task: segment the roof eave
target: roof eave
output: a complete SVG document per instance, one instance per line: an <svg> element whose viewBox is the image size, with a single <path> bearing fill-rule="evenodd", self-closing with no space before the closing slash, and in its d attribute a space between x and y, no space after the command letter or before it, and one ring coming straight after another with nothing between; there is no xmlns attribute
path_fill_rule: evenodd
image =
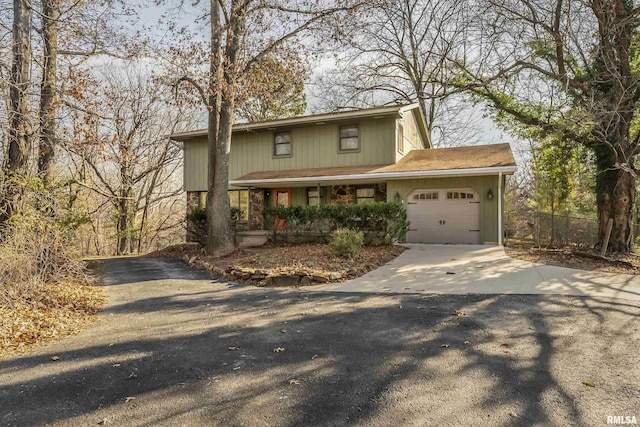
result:
<svg viewBox="0 0 640 427"><path fill-rule="evenodd" d="M255 186L264 185L318 183L347 180L351 181L388 180L410 179L438 177L473 176L496 175L500 173L507 175L512 174L516 172L516 166L500 166L498 167L436 170L397 172L386 172L378 173L374 172L357 174L308 177L286 178L259 179L241 180L230 180L229 184L236 186Z"/></svg>
<svg viewBox="0 0 640 427"><path fill-rule="evenodd" d="M353 120L381 116L383 117L397 115L406 110L416 109L417 104L403 105L399 105L358 110L311 115L256 123L242 123L233 125L233 133L255 131L269 129L274 129L298 125L323 124L326 122L335 122L347 120ZM182 141L193 138L207 136L207 130L197 130L195 131L181 132L170 135L170 138L177 141Z"/></svg>

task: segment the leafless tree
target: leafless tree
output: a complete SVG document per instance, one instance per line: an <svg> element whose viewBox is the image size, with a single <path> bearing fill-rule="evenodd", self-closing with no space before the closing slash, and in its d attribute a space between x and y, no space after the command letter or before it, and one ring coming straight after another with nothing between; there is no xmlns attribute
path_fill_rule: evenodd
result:
<svg viewBox="0 0 640 427"><path fill-rule="evenodd" d="M31 40L31 19L32 11L26 0L13 0L12 46L12 63L8 85L9 95L9 101L8 120L9 124L8 139L8 152L4 169L6 180L5 192L0 199L0 223L5 222L13 213L15 205L13 200L18 191L17 180L26 173L26 169L31 143L31 125L28 117L28 92L30 88Z"/></svg>
<svg viewBox="0 0 640 427"><path fill-rule="evenodd" d="M116 69L104 70L96 77L97 87L88 84L85 92L76 94L76 104L81 104L85 100L83 111L77 109L73 112L75 120L69 124L67 149L71 155L71 168L77 184L90 192L99 203L92 203L84 206L87 212L97 212L107 205L115 224L116 253L120 254L143 251L145 241L150 242L149 235L171 228L178 231L184 214L184 206L175 202L183 194L179 177L181 147L168 139L168 134L194 126L193 114L186 114L172 100L171 91L136 64L122 65ZM162 213L157 210L160 206L171 207ZM157 214L162 220L158 222Z"/></svg>
<svg viewBox="0 0 640 427"><path fill-rule="evenodd" d="M329 109L418 102L424 115L429 135L435 145L446 146L475 143L481 115L465 96L447 96L447 83L456 77L448 62L450 58L463 58L467 50L467 4L463 1L435 0L400 0L381 3L348 40L347 50L338 56L340 66L321 75L316 82L318 88L314 93L323 100L324 107Z"/></svg>

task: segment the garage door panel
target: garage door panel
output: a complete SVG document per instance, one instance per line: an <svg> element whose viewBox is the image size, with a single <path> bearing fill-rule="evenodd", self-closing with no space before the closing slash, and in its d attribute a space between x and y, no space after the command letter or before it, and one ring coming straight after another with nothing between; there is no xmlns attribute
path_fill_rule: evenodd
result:
<svg viewBox="0 0 640 427"><path fill-rule="evenodd" d="M443 190L424 189L414 191L409 197L407 208L407 215L410 222L410 229L407 235L407 241L415 243L479 243L480 237L480 225L478 196L470 189L447 189Z"/></svg>

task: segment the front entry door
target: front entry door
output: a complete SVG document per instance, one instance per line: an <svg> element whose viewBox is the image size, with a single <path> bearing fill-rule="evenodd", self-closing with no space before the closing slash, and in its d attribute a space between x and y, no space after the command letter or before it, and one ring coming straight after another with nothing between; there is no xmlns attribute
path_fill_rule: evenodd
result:
<svg viewBox="0 0 640 427"><path fill-rule="evenodd" d="M291 204L291 189L275 189L274 192L274 206L280 206L289 207ZM275 226L276 230L283 230L285 223L285 221L279 218L275 218Z"/></svg>
<svg viewBox="0 0 640 427"><path fill-rule="evenodd" d="M291 190L289 189L276 189L274 192L275 195L274 200L274 205L277 206L283 206L287 207L290 206L291 200Z"/></svg>

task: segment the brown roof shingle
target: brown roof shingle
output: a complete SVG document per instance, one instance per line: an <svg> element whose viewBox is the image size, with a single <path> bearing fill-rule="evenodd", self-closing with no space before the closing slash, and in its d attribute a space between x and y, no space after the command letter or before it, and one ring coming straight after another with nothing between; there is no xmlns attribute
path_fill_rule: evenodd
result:
<svg viewBox="0 0 640 427"><path fill-rule="evenodd" d="M497 144L435 149L413 150L395 164L375 170L375 173L420 171L427 170L443 170L466 169L511 166L515 166L515 159L508 143Z"/></svg>

